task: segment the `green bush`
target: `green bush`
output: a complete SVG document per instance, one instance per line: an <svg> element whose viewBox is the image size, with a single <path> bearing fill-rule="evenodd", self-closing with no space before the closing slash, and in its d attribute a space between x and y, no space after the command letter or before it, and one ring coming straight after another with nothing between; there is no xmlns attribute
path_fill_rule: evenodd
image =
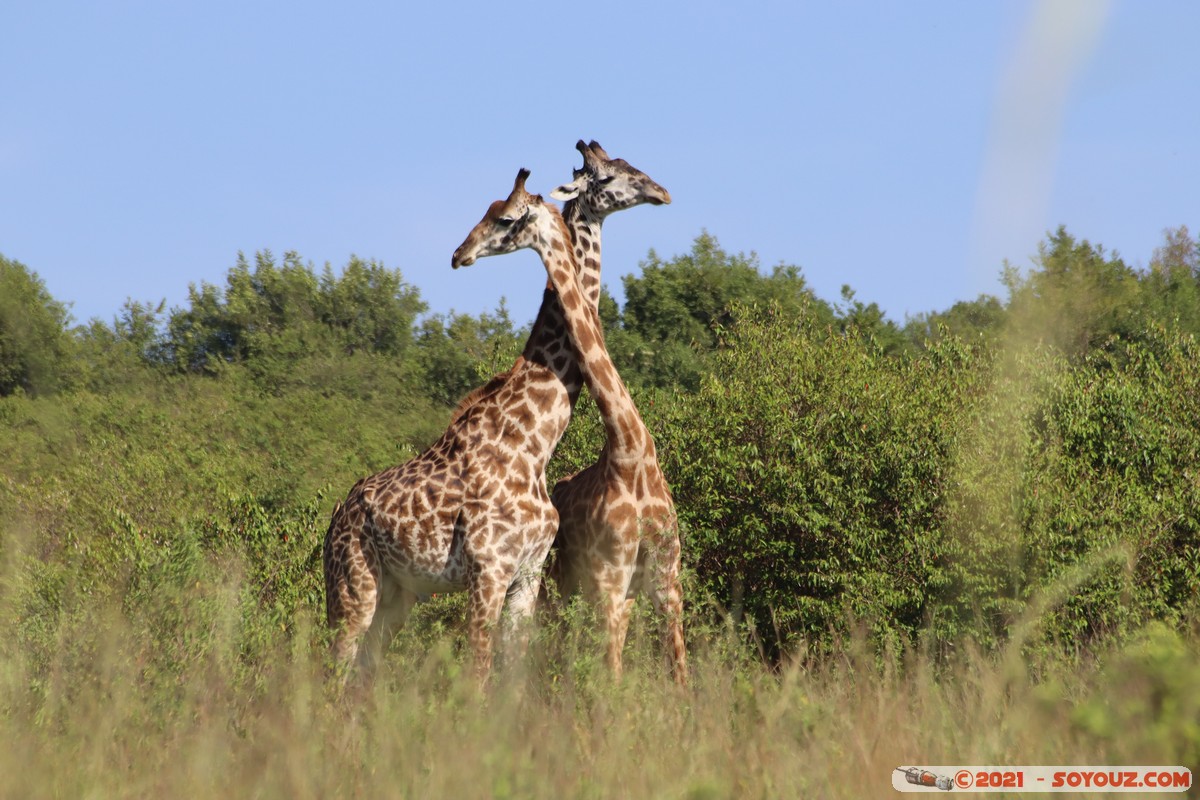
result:
<svg viewBox="0 0 1200 800"><path fill-rule="evenodd" d="M911 639L921 627L945 581L944 512L950 464L959 430L957 419L981 359L969 348L948 341L913 359L886 356L872 340L854 333L835 334L808 316L790 317L772 308L754 315L744 311L695 398L683 398L671 408L659 445L686 532L685 557L703 587L725 605L736 621L745 616L774 654L805 641L819 646L855 618L870 621L878 635Z"/></svg>
<svg viewBox="0 0 1200 800"><path fill-rule="evenodd" d="M51 297L40 277L19 262L0 256L0 397L19 391L37 393L53 391L65 380L63 374L71 344L66 332L69 315L65 306Z"/></svg>
<svg viewBox="0 0 1200 800"><path fill-rule="evenodd" d="M1177 631L1161 623L1152 623L1139 632L1123 647L1107 654L1088 694L1068 714L1074 737L1092 744L1123 751L1126 764L1146 763L1195 766L1200 763L1200 695L1195 691L1200 682L1200 651L1195 640L1182 637Z"/></svg>
<svg viewBox="0 0 1200 800"><path fill-rule="evenodd" d="M1075 363L1046 348L1004 350L967 344L947 334L914 357L886 357L872 339L840 334L774 310L747 315L729 334L698 394L678 397L663 416L649 409L685 529L685 558L703 592L715 598L737 622L744 618L773 655L801 645L822 649L859 621L867 623L879 642L927 642L943 651L974 641L992 648L1009 638L1016 623L1036 626L1035 641L1075 650L1111 636L1121 637L1154 619L1179 624L1198 609L1200 397L1193 340L1151 328L1136 343L1118 340Z"/></svg>
<svg viewBox="0 0 1200 800"><path fill-rule="evenodd" d="M1114 341L1067 372L1048 400L1044 428L1040 430L1022 512L1029 553L1035 555L1026 573L1031 588L1053 582L1075 563L1110 552L1115 554L1056 611L1051 633L1079 645L1114 633L1123 635L1153 619L1180 624L1200 610L1200 379L1195 369L1199 353L1193 340L1151 329L1136 343Z"/></svg>

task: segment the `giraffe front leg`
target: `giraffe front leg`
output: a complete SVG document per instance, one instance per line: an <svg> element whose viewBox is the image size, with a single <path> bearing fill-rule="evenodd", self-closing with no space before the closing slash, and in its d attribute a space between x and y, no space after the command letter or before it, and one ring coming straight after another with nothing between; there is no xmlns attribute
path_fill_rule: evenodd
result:
<svg viewBox="0 0 1200 800"><path fill-rule="evenodd" d="M519 568L509 589L504 607L503 656L506 663L515 663L523 660L528 650L534 627L535 611L538 605L542 586L541 562L526 564Z"/></svg>
<svg viewBox="0 0 1200 800"><path fill-rule="evenodd" d="M486 685L492 668L495 630L500 621L505 599L507 582L488 572L481 570L469 584L469 594L467 630L469 643L472 650L475 676L481 688Z"/></svg>

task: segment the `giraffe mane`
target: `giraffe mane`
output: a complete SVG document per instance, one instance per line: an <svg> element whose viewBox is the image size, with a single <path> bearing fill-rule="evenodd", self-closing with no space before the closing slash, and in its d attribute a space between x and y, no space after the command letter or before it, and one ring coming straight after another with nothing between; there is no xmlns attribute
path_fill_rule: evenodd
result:
<svg viewBox="0 0 1200 800"><path fill-rule="evenodd" d="M519 368L524 361L524 356L518 356L513 366L508 370L494 376L485 383L473 389L460 400L451 415L450 425L457 423L467 412L486 396L492 394L504 386L513 373Z"/></svg>

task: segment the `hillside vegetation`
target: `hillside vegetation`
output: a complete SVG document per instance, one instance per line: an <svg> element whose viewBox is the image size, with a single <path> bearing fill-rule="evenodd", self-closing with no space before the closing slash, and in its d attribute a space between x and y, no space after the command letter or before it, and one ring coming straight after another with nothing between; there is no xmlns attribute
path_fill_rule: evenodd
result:
<svg viewBox="0 0 1200 800"><path fill-rule="evenodd" d="M634 621L626 681L610 684L584 607L545 620L528 663L508 667L484 702L463 674L461 597L439 597L418 607L370 704L350 712L327 693L320 546L332 507L358 478L411 457L440 434L458 397L512 362L527 334L506 313L432 315L401 271L358 259L320 270L294 254L238 257L223 286L195 285L184 307L132 300L111 320L75 324L29 266L0 256L0 736L0 769L13 796L200 794L575 797L876 796L890 790L890 769L903 764L1179 764L1200 770L1200 348L1200 242L1180 227L1138 268L1061 228L1047 237L1031 270L1005 269L1006 298L982 297L896 324L847 288L835 303L815 297L796 266L763 271L753 255L726 253L709 233L668 261L651 252L638 274L624 278L625 305L601 298L609 347L654 435L682 519L693 687L677 694L661 666L652 618ZM586 396L552 463L551 481L592 461L603 431Z"/></svg>

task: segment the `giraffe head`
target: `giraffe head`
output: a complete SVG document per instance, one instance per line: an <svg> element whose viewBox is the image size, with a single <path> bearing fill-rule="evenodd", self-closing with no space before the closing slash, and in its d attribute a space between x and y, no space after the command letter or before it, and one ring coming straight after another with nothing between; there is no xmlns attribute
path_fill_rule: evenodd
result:
<svg viewBox="0 0 1200 800"><path fill-rule="evenodd" d="M645 174L622 159L610 159L596 140L587 145L580 139L576 146L584 158L583 167L573 170L573 180L555 189L550 195L556 199L565 201L575 197L592 214L602 219L609 214L645 203L656 205L670 204L671 200L669 192Z"/></svg>
<svg viewBox="0 0 1200 800"><path fill-rule="evenodd" d="M493 202L481 221L474 227L452 256L452 267L469 266L482 257L510 253L523 248L537 248L548 243L549 232L555 224L562 226L561 216L553 205L545 203L541 195L533 195L526 191L525 184L530 170L520 169L509 197L505 200Z"/></svg>

